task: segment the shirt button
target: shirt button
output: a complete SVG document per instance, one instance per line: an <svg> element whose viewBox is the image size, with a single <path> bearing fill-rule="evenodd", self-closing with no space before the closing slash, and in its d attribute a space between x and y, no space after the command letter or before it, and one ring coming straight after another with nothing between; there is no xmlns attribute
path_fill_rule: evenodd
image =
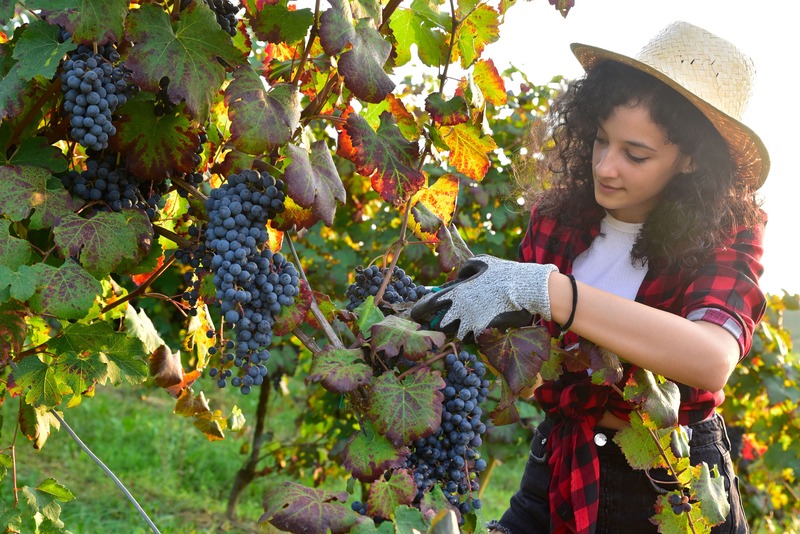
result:
<svg viewBox="0 0 800 534"><path fill-rule="evenodd" d="M605 446L608 440L607 436L604 434L600 432L596 433L594 437L594 441L597 446L601 447Z"/></svg>

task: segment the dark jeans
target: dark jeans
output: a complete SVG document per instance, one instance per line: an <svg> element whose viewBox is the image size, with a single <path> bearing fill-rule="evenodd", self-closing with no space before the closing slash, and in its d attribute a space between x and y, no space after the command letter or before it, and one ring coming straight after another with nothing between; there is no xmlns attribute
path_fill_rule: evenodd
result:
<svg viewBox="0 0 800 534"><path fill-rule="evenodd" d="M600 498L597 528L597 534L611 533L615 534L657 532L657 528L648 519L655 514L654 505L657 496L667 491L651 482L644 471L631 469L618 445L611 440L615 431L599 428L594 432L606 434L608 440L606 444L597 448L600 465ZM548 499L549 473L546 441L552 426L551 422L546 420L534 432L530 453L518 492L511 497L510 506L499 523L513 534L546 533L550 531L550 517ZM731 509L726 522L711 529L713 533L747 533L748 529L738 488L738 478L734 473L730 455L731 446L722 417L717 415L707 420L691 426L690 459L693 466L705 460L711 469L717 464L720 475L724 477ZM664 470L655 470L650 473L655 480L667 480Z"/></svg>

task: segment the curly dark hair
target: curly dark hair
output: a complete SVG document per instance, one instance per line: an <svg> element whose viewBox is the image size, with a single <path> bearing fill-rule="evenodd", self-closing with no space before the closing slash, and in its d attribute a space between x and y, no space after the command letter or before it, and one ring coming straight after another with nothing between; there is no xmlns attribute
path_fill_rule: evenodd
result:
<svg viewBox="0 0 800 534"><path fill-rule="evenodd" d="M709 120L683 96L655 78L635 68L610 60L599 64L581 79L572 82L553 104L549 120L549 145L545 144L541 154L542 161L534 163L539 184L533 195L541 213L567 226L580 227L597 223L605 212L595 201L592 166L592 150L599 123L609 117L615 108L622 105L646 105L653 121L664 129L669 143L677 144L681 153L691 156L694 166L692 172L676 175L666 187L658 204L648 216L632 250L632 262L646 260L665 268L680 267L691 271L697 269L710 251L730 237L733 230L740 226L754 226L764 221L755 189L738 179L727 144Z"/></svg>

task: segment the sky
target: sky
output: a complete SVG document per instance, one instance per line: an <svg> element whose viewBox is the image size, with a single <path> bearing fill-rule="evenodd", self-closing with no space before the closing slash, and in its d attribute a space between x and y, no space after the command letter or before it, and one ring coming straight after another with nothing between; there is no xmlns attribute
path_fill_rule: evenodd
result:
<svg viewBox="0 0 800 534"><path fill-rule="evenodd" d="M546 84L556 73L571 78L580 76L583 70L569 49L570 42L579 42L634 56L660 30L677 20L692 23L730 41L753 59L758 74L743 122L759 135L770 153L771 171L761 191L763 206L769 217L765 238L763 264L766 269L760 283L766 292L781 295L783 290L800 294L800 163L790 155L800 147L800 88L797 84L797 50L800 46L795 36L800 30L800 3L795 0L775 0L768 2L748 0L578 0L565 19L545 0L519 1L511 8L500 30L500 39L484 51L483 57L492 59L500 72L510 63L522 70L533 84Z"/></svg>

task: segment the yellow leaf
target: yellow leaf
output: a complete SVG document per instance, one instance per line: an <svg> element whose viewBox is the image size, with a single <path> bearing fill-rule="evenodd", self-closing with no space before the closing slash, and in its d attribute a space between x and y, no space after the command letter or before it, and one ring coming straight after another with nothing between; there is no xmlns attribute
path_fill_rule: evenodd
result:
<svg viewBox="0 0 800 534"><path fill-rule="evenodd" d="M450 150L449 162L457 170L475 181L482 181L489 167L489 159L487 154L498 147L490 135L483 136L479 126L465 123L450 127L441 127L441 136Z"/></svg>
<svg viewBox="0 0 800 534"><path fill-rule="evenodd" d="M416 203L422 203L431 212L442 220L445 226L449 226L455 209L459 186L458 178L452 174L445 174L438 178L434 184L423 188L415 193L410 204L413 208ZM413 210L410 219L410 228L416 237L424 241L437 241L436 234L423 231L420 224L414 219Z"/></svg>

